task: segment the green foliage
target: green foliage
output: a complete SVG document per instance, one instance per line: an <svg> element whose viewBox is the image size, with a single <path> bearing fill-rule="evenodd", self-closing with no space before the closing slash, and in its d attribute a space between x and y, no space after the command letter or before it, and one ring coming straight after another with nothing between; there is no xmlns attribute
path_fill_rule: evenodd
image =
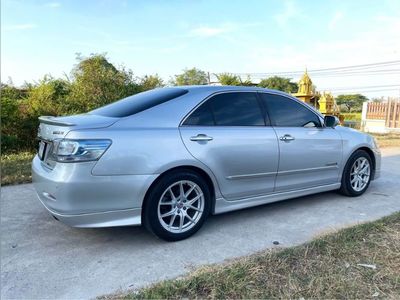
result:
<svg viewBox="0 0 400 300"><path fill-rule="evenodd" d="M20 147L25 142L21 138L20 134L22 122L21 123L22 116L20 108L20 103L26 92L25 90L19 89L9 85L1 84L1 152L9 152Z"/></svg>
<svg viewBox="0 0 400 300"><path fill-rule="evenodd" d="M2 131L2 135L8 131L3 132L3 129L7 130L8 129L14 127L18 120L18 109L19 105L18 101L22 96L20 92L15 88L2 83L1 88L1 113Z"/></svg>
<svg viewBox="0 0 400 300"><path fill-rule="evenodd" d="M104 55L95 54L88 57L77 56L78 63L72 71L72 77L73 83L71 87L71 91L67 99L68 111L75 112L86 112L138 92L140 88L134 80L132 71L123 68L117 69L114 65L110 63Z"/></svg>
<svg viewBox="0 0 400 300"><path fill-rule="evenodd" d="M132 71L116 67L110 63L104 55L95 54L88 57L77 56L77 64L72 71L71 79L56 79L47 75L41 80L33 84L26 84L25 89L18 89L9 84L1 84L1 111L2 125L1 132L2 136L1 151L7 153L24 150L33 151L37 142L35 138L38 125L38 117L42 115L61 115L83 113L141 91L164 85L159 75L141 77L139 85L135 80Z"/></svg>
<svg viewBox="0 0 400 300"><path fill-rule="evenodd" d="M240 77L233 74L227 73L223 73L219 74L216 74L216 76L219 82L223 85L235 86L239 86L241 85L241 81Z"/></svg>
<svg viewBox="0 0 400 300"><path fill-rule="evenodd" d="M11 82L11 84L5 84L1 83L1 97L4 98L17 100L23 98L26 94L27 90L25 89L19 89L13 86Z"/></svg>
<svg viewBox="0 0 400 300"><path fill-rule="evenodd" d="M193 69L184 69L182 74L176 75L175 74L175 79L172 83L177 86L186 85L204 85L208 84L208 78L207 73L203 71L196 68L191 68Z"/></svg>
<svg viewBox="0 0 400 300"><path fill-rule="evenodd" d="M277 76L273 76L265 79L262 79L258 85L260 87L278 90L289 93L293 93L297 92L298 88L298 87L297 83L292 82L290 78L286 78Z"/></svg>
<svg viewBox="0 0 400 300"><path fill-rule="evenodd" d="M361 113L359 112L355 113L341 113L341 114L344 118L345 121L361 121Z"/></svg>
<svg viewBox="0 0 400 300"><path fill-rule="evenodd" d="M254 86L254 85L251 80L249 76L245 79L247 80L242 81L241 79L241 85L244 86Z"/></svg>
<svg viewBox="0 0 400 300"><path fill-rule="evenodd" d="M361 94L344 94L336 97L336 103L341 106L344 105L347 109L348 112L360 112L362 109L362 103L369 100L368 99L368 98Z"/></svg>
<svg viewBox="0 0 400 300"><path fill-rule="evenodd" d="M71 85L68 81L60 79L55 79L50 76L46 76L41 80L34 86L28 91L26 110L28 114L32 116L37 117L41 115L62 115L65 110L65 104L66 98L69 94L71 89Z"/></svg>
<svg viewBox="0 0 400 300"><path fill-rule="evenodd" d="M146 75L140 79L139 85L140 87L140 91L145 91L150 90L156 88L162 87L164 86L164 82L158 74L154 74L156 75Z"/></svg>

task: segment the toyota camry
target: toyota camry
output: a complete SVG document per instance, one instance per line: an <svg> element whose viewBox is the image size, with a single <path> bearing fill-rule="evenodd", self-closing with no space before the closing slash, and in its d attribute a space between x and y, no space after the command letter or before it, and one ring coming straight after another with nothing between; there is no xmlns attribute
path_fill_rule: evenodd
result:
<svg viewBox="0 0 400 300"><path fill-rule="evenodd" d="M184 86L156 89L134 95L84 114L62 117L40 117L38 152L32 163L33 181L39 200L55 219L75 227L104 227L142 224L160 238L171 241L184 239L198 231L210 214L216 214L316 193L335 190L347 196L359 196L366 191L371 181L380 175L380 152L373 137L355 130L340 126L337 117L322 115L312 107L285 93L261 88L222 86Z"/></svg>

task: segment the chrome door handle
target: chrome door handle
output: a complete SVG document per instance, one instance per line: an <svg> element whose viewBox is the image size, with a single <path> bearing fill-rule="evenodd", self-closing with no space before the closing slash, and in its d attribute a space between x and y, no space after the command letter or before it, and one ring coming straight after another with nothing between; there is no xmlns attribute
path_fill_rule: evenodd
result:
<svg viewBox="0 0 400 300"><path fill-rule="evenodd" d="M190 140L193 141L209 141L213 140L213 138L204 134L197 134L199 135L190 137Z"/></svg>
<svg viewBox="0 0 400 300"><path fill-rule="evenodd" d="M288 134L284 134L286 135L280 137L279 139L282 141L288 142L294 140L295 140L295 138Z"/></svg>

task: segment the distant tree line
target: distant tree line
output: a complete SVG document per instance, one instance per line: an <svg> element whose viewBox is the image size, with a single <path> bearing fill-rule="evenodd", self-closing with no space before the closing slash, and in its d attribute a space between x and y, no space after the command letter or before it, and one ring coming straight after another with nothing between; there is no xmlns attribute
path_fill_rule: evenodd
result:
<svg viewBox="0 0 400 300"><path fill-rule="evenodd" d="M167 85L204 85L209 83L208 73L195 68L186 69L180 74L176 75L167 82L163 81L159 75L146 75L142 77L136 77L131 70L121 67L117 67L110 63L104 54L94 54L87 57L77 56L77 63L73 68L69 76L62 78L57 78L47 75L37 82L24 84L23 88L17 88L11 83L1 83L1 153L15 152L25 150L33 150L37 144L36 138L38 123L38 117L42 115L51 115L56 116L83 113L120 99L137 93ZM275 76L261 80L257 86L280 90L291 93L297 91L298 85L287 78ZM225 73L216 75L222 85L236 85L249 86L254 85L248 77L245 81L233 74Z"/></svg>

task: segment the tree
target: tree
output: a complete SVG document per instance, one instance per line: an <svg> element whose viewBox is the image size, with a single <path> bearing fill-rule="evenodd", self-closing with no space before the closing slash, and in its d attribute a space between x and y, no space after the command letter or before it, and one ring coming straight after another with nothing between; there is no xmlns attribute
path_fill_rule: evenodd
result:
<svg viewBox="0 0 400 300"><path fill-rule="evenodd" d="M2 153L15 151L16 149L21 150L26 143L27 139L21 139L22 128L24 123L23 120L24 116L21 112L21 105L24 100L26 96L27 90L14 87L10 81L10 84L1 84L1 91L0 95L1 105L1 149ZM28 141L34 140L30 136Z"/></svg>
<svg viewBox="0 0 400 300"><path fill-rule="evenodd" d="M164 83L161 77L157 74L153 75L145 75L144 77L140 78L139 83L140 91L145 91L150 90L156 88L163 87L164 85Z"/></svg>
<svg viewBox="0 0 400 300"><path fill-rule="evenodd" d="M208 78L207 74L204 71L194 68L190 69L184 69L182 74L176 75L175 74L175 79L172 83L177 86L184 85L204 85L208 84Z"/></svg>
<svg viewBox="0 0 400 300"><path fill-rule="evenodd" d="M39 117L41 115L51 115L55 116L67 113L65 106L66 99L70 92L71 88L71 83L63 79L55 79L47 74L46 76L36 84L32 85L28 93L27 100L27 113L35 117Z"/></svg>
<svg viewBox="0 0 400 300"><path fill-rule="evenodd" d="M126 70L123 68L118 69L108 61L104 54L93 54L88 57L77 56L78 63L72 71L72 84L70 96L68 98L69 106L77 112L85 112L112 102L133 94L139 92L139 86L135 81L131 70Z"/></svg>
<svg viewBox="0 0 400 300"><path fill-rule="evenodd" d="M239 86L241 85L241 80L239 76L233 74L227 73L222 73L220 74L216 74L216 76L218 80L222 85Z"/></svg>
<svg viewBox="0 0 400 300"><path fill-rule="evenodd" d="M241 85L244 86L253 86L256 85L252 83L254 82L252 82L250 76L247 76L246 80L242 81L241 79Z"/></svg>
<svg viewBox="0 0 400 300"><path fill-rule="evenodd" d="M343 105L347 108L348 112L360 112L362 109L362 103L369 100L368 99L367 97L361 94L344 94L336 97L336 102L337 104L342 106Z"/></svg>
<svg viewBox="0 0 400 300"><path fill-rule="evenodd" d="M258 85L260 87L261 87L278 90L289 93L293 93L298 91L298 87L297 83L291 82L291 79L277 76L273 76L265 79L262 79Z"/></svg>

